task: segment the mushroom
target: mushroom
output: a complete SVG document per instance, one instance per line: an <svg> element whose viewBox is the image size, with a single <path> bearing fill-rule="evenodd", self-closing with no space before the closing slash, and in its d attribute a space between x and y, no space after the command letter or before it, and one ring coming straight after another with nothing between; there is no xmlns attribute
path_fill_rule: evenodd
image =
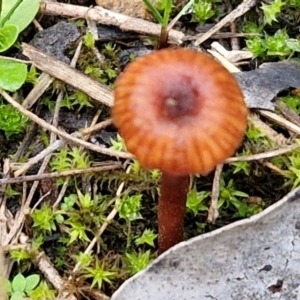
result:
<svg viewBox="0 0 300 300"><path fill-rule="evenodd" d="M137 59L128 65L118 79L115 88L115 102L112 111L114 123L124 140L128 151L134 154L144 169L158 169L162 171L161 187L158 208L158 224L159 234L158 241L159 253L163 252L182 240L186 200L189 184L189 174L199 173L204 175L213 170L215 166L233 154L242 141L247 124L247 112L242 93L234 77L221 65L208 55L185 49L163 49Z"/></svg>

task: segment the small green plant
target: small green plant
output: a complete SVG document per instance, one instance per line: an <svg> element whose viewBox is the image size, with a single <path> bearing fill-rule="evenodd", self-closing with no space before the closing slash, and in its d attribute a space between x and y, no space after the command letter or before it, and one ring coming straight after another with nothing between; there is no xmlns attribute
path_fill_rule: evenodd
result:
<svg viewBox="0 0 300 300"><path fill-rule="evenodd" d="M162 15L155 6L148 0L143 0L145 4L146 4L148 8L157 20L161 25L164 30L166 30L168 23L169 23L170 15L172 8L172 0L161 0L158 4L159 9L164 12L163 13Z"/></svg>
<svg viewBox="0 0 300 300"><path fill-rule="evenodd" d="M27 124L28 119L23 115L16 110L15 108L8 104L4 104L0 99L0 130L4 131L6 137L8 138L12 135L21 133L25 128Z"/></svg>
<svg viewBox="0 0 300 300"><path fill-rule="evenodd" d="M151 254L150 250L145 251L147 252L140 252L136 253L136 252L129 253L125 253L125 262L126 270L130 273L128 274L133 275L147 267L152 260L151 258Z"/></svg>
<svg viewBox="0 0 300 300"><path fill-rule="evenodd" d="M272 36L266 35L265 38L265 43L267 52L265 53L269 56L274 56L285 57L291 54L292 50L288 47L287 42L289 38L287 31L284 29L280 29L276 31L276 33Z"/></svg>
<svg viewBox="0 0 300 300"><path fill-rule="evenodd" d="M13 261L17 263L19 268L20 269L24 271L29 269L30 268L32 264L32 260L34 260L39 252L40 250L41 245L43 244L44 240L42 236L37 236L31 244L31 247L27 249L23 249L21 248L10 251L10 257Z"/></svg>
<svg viewBox="0 0 300 300"><path fill-rule="evenodd" d="M70 149L69 151L67 147L62 147L59 152L54 155L52 159L50 164L53 171L61 172L64 171L69 170L73 168L88 168L90 165L89 157L87 153L82 151L77 147L72 147L71 151Z"/></svg>
<svg viewBox="0 0 300 300"><path fill-rule="evenodd" d="M39 285L33 290L29 292L29 295L32 300L45 300L45 299L49 300L56 299L56 291L53 289L49 288L48 284L44 281L41 281Z"/></svg>
<svg viewBox="0 0 300 300"><path fill-rule="evenodd" d="M0 10L0 36L3 37L1 30L8 28L10 29L5 31L9 36L13 36L12 32L16 32L16 36L15 39L10 41L10 45L5 49L1 48L0 52L4 51L10 47L15 41L19 33L21 32L31 23L38 11L40 6L40 0L2 0ZM3 42L0 37L1 44Z"/></svg>
<svg viewBox="0 0 300 300"><path fill-rule="evenodd" d="M122 219L123 218L128 221L133 221L138 219L142 219L142 214L141 216L140 210L142 206L141 203L142 195L135 195L129 196L127 195L122 198L118 207L119 215Z"/></svg>
<svg viewBox="0 0 300 300"><path fill-rule="evenodd" d="M116 45L117 44L114 44L110 42L104 45L104 51L103 51L106 56L110 58L114 58L119 51Z"/></svg>
<svg viewBox="0 0 300 300"><path fill-rule="evenodd" d="M51 232L56 230L56 223L55 214L52 209L47 203L43 203L41 207L41 209L36 209L32 212L31 216L33 221L33 227L37 228L42 234L51 233Z"/></svg>
<svg viewBox="0 0 300 300"><path fill-rule="evenodd" d="M232 162L231 165L234 166L233 174L240 173L238 172L243 172L244 174L248 176L250 174L251 164L249 162L245 161L241 161L237 162Z"/></svg>
<svg viewBox="0 0 300 300"><path fill-rule="evenodd" d="M20 88L24 83L26 81L27 75L27 67L25 64L9 60L10 59L0 59L0 88L7 91L14 92Z"/></svg>
<svg viewBox="0 0 300 300"><path fill-rule="evenodd" d="M70 156L69 155L68 148L66 147L62 147L58 154L57 152L53 157L50 164L53 171L61 172L70 169L72 165L72 160Z"/></svg>
<svg viewBox="0 0 300 300"><path fill-rule="evenodd" d="M285 2L283 2L280 0L276 0L269 4L262 3L261 8L263 10L264 14L264 21L266 24L270 24L274 21L277 22L276 16L281 12L282 8L285 4Z"/></svg>
<svg viewBox="0 0 300 300"><path fill-rule="evenodd" d="M221 180L220 197L218 203L218 208L226 209L229 208L233 208L238 209L243 205L240 199L241 198L247 198L250 196L249 195L241 191L236 190L233 179L230 179L227 184L225 182L223 178Z"/></svg>
<svg viewBox="0 0 300 300"><path fill-rule="evenodd" d="M141 219L143 218L140 212L140 211L142 207L141 203L142 195L140 194L138 195L133 195L131 196L127 195L123 196L117 206L120 218L125 219L127 226L127 231L126 233L127 237L127 241L126 248L129 248L134 237L133 236L131 230L131 225L132 221L136 220Z"/></svg>
<svg viewBox="0 0 300 300"><path fill-rule="evenodd" d="M101 68L90 65L86 66L84 72L86 74L92 77L102 83L107 85L112 86L115 80L119 73L118 69L112 63L112 62L107 60L106 63L103 63Z"/></svg>
<svg viewBox="0 0 300 300"><path fill-rule="evenodd" d="M298 114L300 114L300 98L296 95L288 95L290 96L285 96L280 98L288 107Z"/></svg>
<svg viewBox="0 0 300 300"><path fill-rule="evenodd" d="M247 139L244 145L246 149L242 152L246 155L248 155L264 151L268 149L272 146L272 141L270 141L264 132L263 132L252 124L249 124L248 128L245 134L247 138Z"/></svg>
<svg viewBox="0 0 300 300"><path fill-rule="evenodd" d="M82 194L78 189L76 194L72 194L64 198L64 200L59 211L56 211L56 214L59 215L59 223L63 222L66 227L65 229L69 231L69 239L67 243L69 245L76 241L80 240L84 242L91 241L87 234L90 232L96 234L97 229L102 225L105 219L105 215L107 208L109 204L108 198L99 194L93 200L90 194Z"/></svg>
<svg viewBox="0 0 300 300"><path fill-rule="evenodd" d="M92 279L91 288L95 286L99 289L101 290L103 283L107 283L111 284L113 279L116 277L116 272L112 271L107 271L105 266L103 262L101 262L97 259L92 267L85 267L84 270L84 277L86 278L90 278Z"/></svg>
<svg viewBox="0 0 300 300"><path fill-rule="evenodd" d="M289 3L291 7L298 8L300 7L300 0L289 0Z"/></svg>
<svg viewBox="0 0 300 300"><path fill-rule="evenodd" d="M111 145L113 145L109 148L116 151L125 151L126 149L126 148L123 138L118 134L117 133L116 139L112 139L111 137L110 141Z"/></svg>
<svg viewBox="0 0 300 300"><path fill-rule="evenodd" d="M17 191L12 188L10 184L9 184L5 187L5 191L4 192L7 198L10 198L14 196L20 195L20 192Z"/></svg>
<svg viewBox="0 0 300 300"><path fill-rule="evenodd" d="M271 162L279 168L281 169L281 174L285 177L286 181L284 185L287 186L291 187L293 189L300 185L300 152L299 148L295 150L286 155L281 156L271 159ZM296 139L296 143L300 144L300 140Z"/></svg>
<svg viewBox="0 0 300 300"><path fill-rule="evenodd" d="M240 202L239 206L237 208L237 212L231 217L236 218L246 218L251 217L251 216L261 212L263 209L263 202L261 205L260 203L253 205L248 205L248 204L244 202Z"/></svg>
<svg viewBox="0 0 300 300"><path fill-rule="evenodd" d="M40 276L36 274L31 275L27 277L25 277L20 273L15 276L11 282L9 280L7 283L7 287L8 293L10 296L10 300L20 300L26 297L30 296L30 295L40 282Z"/></svg>
<svg viewBox="0 0 300 300"><path fill-rule="evenodd" d="M238 172L243 172L244 174L248 176L250 173L251 167L251 163L246 161L240 161L236 162L232 162L230 165L234 167L233 174L240 173ZM243 150L241 154L243 156L247 156L251 154L252 153L248 150Z"/></svg>
<svg viewBox="0 0 300 300"><path fill-rule="evenodd" d="M203 24L208 20L213 17L216 13L215 7L214 6L214 2L216 1L210 0L195 0L195 2L193 6L193 16L192 20L201 24Z"/></svg>
<svg viewBox="0 0 300 300"><path fill-rule="evenodd" d="M207 203L205 203L205 199L206 201L210 195L210 192L206 191L197 192L196 188L194 187L195 188L191 189L189 193L188 192L186 207L187 205L188 210L190 210L193 214L195 217L199 212L200 211L208 211Z"/></svg>
<svg viewBox="0 0 300 300"><path fill-rule="evenodd" d="M119 57L120 47L116 44L110 42L105 44L101 50L103 57L99 66L99 61L95 57L90 49L94 43L93 37L88 33L85 38L86 50L85 48L83 52L79 59L78 66L83 72L103 84L113 87L114 82L120 71L120 61ZM73 107L76 103L72 103L72 99L68 99L68 96L64 99L65 104L63 105Z"/></svg>
<svg viewBox="0 0 300 300"><path fill-rule="evenodd" d="M70 102L70 104L71 108L75 106L79 106L80 107L76 110L79 111L84 107L93 107L93 106L90 102L90 97L86 94L80 91L75 91L73 94L68 97L68 99Z"/></svg>
<svg viewBox="0 0 300 300"><path fill-rule="evenodd" d="M92 34L91 33L87 33L84 37L84 43L87 48L92 49L95 45L95 40Z"/></svg>
<svg viewBox="0 0 300 300"><path fill-rule="evenodd" d="M10 255L11 259L15 261L19 264L24 261L30 260L31 259L31 255L30 254L27 250L23 249L20 249L16 250L12 250L10 253Z"/></svg>
<svg viewBox="0 0 300 300"><path fill-rule="evenodd" d="M152 247L154 247L154 241L157 237L158 235L153 232L153 230L149 229L145 229L141 236L137 238L136 237L135 244L138 246L144 244L146 244Z"/></svg>
<svg viewBox="0 0 300 300"><path fill-rule="evenodd" d="M262 35L247 39L246 42L247 47L256 57L275 56L283 58L289 56L293 52L300 52L300 44L299 40L291 39L285 29L278 29L273 36L266 33L262 34Z"/></svg>
<svg viewBox="0 0 300 300"><path fill-rule="evenodd" d="M89 266L92 262L93 259L92 254L93 253L86 253L80 252L79 254L73 255L74 260L79 263L81 267L85 267Z"/></svg>
<svg viewBox="0 0 300 300"><path fill-rule="evenodd" d="M246 43L247 49L253 53L254 57L258 57L265 56L266 52L265 42L264 42L263 38L259 36L255 36L255 37L246 39Z"/></svg>
<svg viewBox="0 0 300 300"><path fill-rule="evenodd" d="M288 1L276 0L266 4L263 3L261 7L263 14L264 20L263 24L258 25L253 22L248 22L243 26L243 31L247 33L257 33L257 35L246 38L246 43L247 49L253 53L255 57L260 57L264 58L268 56L283 58L290 56L295 52L300 52L300 39L290 38L287 28L279 29L273 34L268 34L268 26L274 22L278 22L277 18L279 14L282 14L290 23L297 22L298 17L293 7L299 7L298 1Z"/></svg>
<svg viewBox="0 0 300 300"><path fill-rule="evenodd" d="M37 83L37 79L40 74L39 73L34 66L31 66L27 74L26 81L26 82L30 83L34 85Z"/></svg>
<svg viewBox="0 0 300 300"><path fill-rule="evenodd" d="M256 142L260 140L260 139L264 139L265 138L265 134L260 131L260 130L255 127L251 125L250 125L247 130L246 133L245 133L248 139Z"/></svg>

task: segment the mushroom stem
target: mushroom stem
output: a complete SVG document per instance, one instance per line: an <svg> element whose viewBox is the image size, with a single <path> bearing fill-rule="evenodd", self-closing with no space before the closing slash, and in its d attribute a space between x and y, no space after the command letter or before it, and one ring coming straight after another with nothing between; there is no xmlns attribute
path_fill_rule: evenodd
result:
<svg viewBox="0 0 300 300"><path fill-rule="evenodd" d="M167 47L167 43L169 32L169 31L166 26L162 26L161 28L161 32L160 36L159 41L158 49L162 49Z"/></svg>
<svg viewBox="0 0 300 300"><path fill-rule="evenodd" d="M176 176L168 174L164 172L162 173L161 194L159 199L158 208L158 228L159 234L158 238L159 254L163 253L165 251L174 245L182 241L183 237L183 229L185 212L187 195L188 190L189 186L189 175L180 176Z"/></svg>

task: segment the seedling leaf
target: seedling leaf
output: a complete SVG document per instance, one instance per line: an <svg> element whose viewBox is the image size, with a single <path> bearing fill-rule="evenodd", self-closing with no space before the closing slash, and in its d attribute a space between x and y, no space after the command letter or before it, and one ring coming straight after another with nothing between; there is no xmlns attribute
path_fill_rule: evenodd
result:
<svg viewBox="0 0 300 300"><path fill-rule="evenodd" d="M17 62L7 60L3 59L0 59L0 88L9 91L13 92L17 90L22 86L26 79L27 73L27 66L24 64Z"/></svg>
<svg viewBox="0 0 300 300"><path fill-rule="evenodd" d="M13 24L19 27L19 33L25 29L32 21L37 13L38 12L41 0L23 0L16 8L8 19L5 23L6 24ZM1 19L3 20L10 11L19 0L3 0L2 6Z"/></svg>
<svg viewBox="0 0 300 300"><path fill-rule="evenodd" d="M162 25L164 24L164 18L162 16L153 4L148 0L143 0L148 9L149 9L159 23Z"/></svg>
<svg viewBox="0 0 300 300"><path fill-rule="evenodd" d="M16 292L15 292L11 295L10 300L20 300L24 299L25 295L25 293L18 291Z"/></svg>
<svg viewBox="0 0 300 300"><path fill-rule="evenodd" d="M24 276L20 273L14 277L12 283L12 288L14 292L21 292L25 291L26 285L26 280Z"/></svg>
<svg viewBox="0 0 300 300"><path fill-rule="evenodd" d="M17 26L12 24L8 25L3 26L5 27L0 28L0 52L3 52L10 48L15 42L17 39L19 32L19 30Z"/></svg>
<svg viewBox="0 0 300 300"><path fill-rule="evenodd" d="M34 274L32 275L31 275L27 277L26 278L26 291L30 291L34 289L38 284L40 280L40 276L38 274Z"/></svg>

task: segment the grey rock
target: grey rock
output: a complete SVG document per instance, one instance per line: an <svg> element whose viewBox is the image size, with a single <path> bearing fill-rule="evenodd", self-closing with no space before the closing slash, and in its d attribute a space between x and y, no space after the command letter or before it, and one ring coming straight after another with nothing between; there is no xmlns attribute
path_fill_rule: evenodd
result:
<svg viewBox="0 0 300 300"><path fill-rule="evenodd" d="M37 33L29 44L44 52L55 57L60 60L68 64L70 63L70 59L64 54L68 47L80 37L80 33L76 25L70 23L64 22L60 22L55 25Z"/></svg>

